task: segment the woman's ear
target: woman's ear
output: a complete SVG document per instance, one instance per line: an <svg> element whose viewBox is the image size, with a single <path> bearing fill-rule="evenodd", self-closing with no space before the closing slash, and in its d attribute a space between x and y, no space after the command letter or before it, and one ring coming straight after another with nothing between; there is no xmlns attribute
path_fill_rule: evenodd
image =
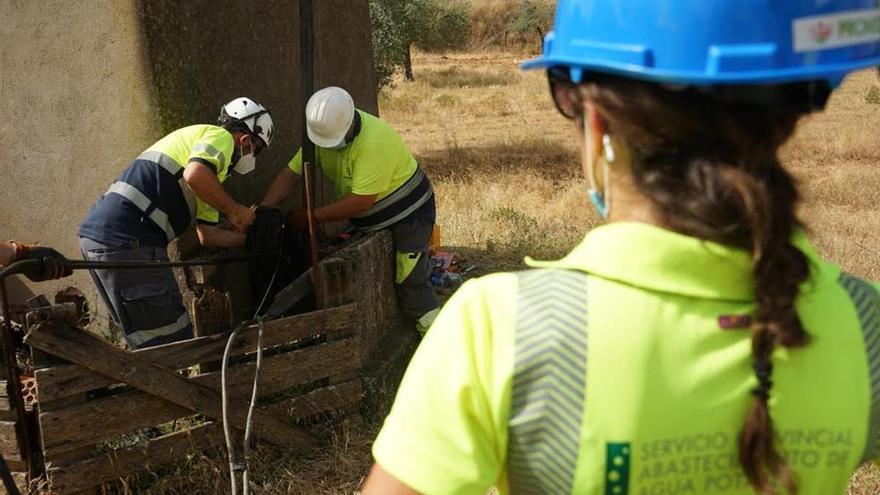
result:
<svg viewBox="0 0 880 495"><path fill-rule="evenodd" d="M590 152L590 156L595 157L601 156L602 151L603 137L607 132L607 122L597 110L594 106L589 103L585 103L585 111L584 115L586 120L585 126L590 138L586 146L591 146Z"/></svg>

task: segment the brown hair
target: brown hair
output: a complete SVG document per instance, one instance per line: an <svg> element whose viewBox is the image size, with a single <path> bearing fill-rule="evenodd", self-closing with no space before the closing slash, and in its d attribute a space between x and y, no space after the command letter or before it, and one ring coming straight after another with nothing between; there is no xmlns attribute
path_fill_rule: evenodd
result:
<svg viewBox="0 0 880 495"><path fill-rule="evenodd" d="M780 164L777 155L779 147L791 136L800 117L809 112L815 99L815 87L808 84L793 84L768 88L744 88L737 93L728 95L696 89L669 89L656 84L599 75L580 87L583 98L593 103L609 125L609 134L625 143L633 152L632 170L636 186L652 203L666 227L684 234L750 250L753 261L754 289L757 305L752 331L753 368L759 383L739 441L739 461L752 487L760 494L775 494L780 485L792 494L798 492L793 473L775 446L773 426L768 407L772 372L771 355L775 346L795 347L807 345L808 338L794 307L800 284L809 277L808 260L790 241L800 223L795 212L799 196L793 179ZM753 96L769 98L773 104L758 101L746 102Z"/></svg>

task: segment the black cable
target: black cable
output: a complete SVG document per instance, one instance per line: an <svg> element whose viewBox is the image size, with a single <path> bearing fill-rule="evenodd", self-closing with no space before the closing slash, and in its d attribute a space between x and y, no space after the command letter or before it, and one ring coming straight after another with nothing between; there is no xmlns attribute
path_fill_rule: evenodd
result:
<svg viewBox="0 0 880 495"><path fill-rule="evenodd" d="M258 391L258 383L262 360L262 342L264 317L261 313L275 282L284 254L286 235L285 231L286 225L281 223L281 241L272 275L263 296L254 313L252 319L239 325L230 335L227 341L221 363L221 397L222 421L230 472L230 495L238 495L240 480L243 495L249 495L250 491L249 461L250 453L250 447L253 437L254 410L256 406ZM242 453L240 457L236 454L232 439L232 433L228 417L228 394L227 375L230 351L240 331L253 322L259 325L258 331L255 368L253 384L246 422Z"/></svg>
<svg viewBox="0 0 880 495"><path fill-rule="evenodd" d="M20 495L20 492L14 480L6 462L2 455L0 455L0 478L9 495Z"/></svg>
<svg viewBox="0 0 880 495"><path fill-rule="evenodd" d="M271 254L258 254L256 255L243 255L220 258L215 258L173 261L83 261L75 260L69 261L65 264L72 270L101 269L133 269L168 268L222 265L250 261L256 259L268 259L276 257ZM21 273L30 268L36 268L42 265L42 260L30 259L16 262L0 270L0 281L11 275Z"/></svg>

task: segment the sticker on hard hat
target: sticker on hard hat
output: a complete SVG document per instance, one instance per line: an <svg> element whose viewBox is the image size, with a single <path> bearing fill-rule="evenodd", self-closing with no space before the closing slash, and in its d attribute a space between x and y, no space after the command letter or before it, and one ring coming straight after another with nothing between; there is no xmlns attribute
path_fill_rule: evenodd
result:
<svg viewBox="0 0 880 495"><path fill-rule="evenodd" d="M799 53L845 47L880 41L880 9L850 11L832 15L807 17L793 21L794 52Z"/></svg>

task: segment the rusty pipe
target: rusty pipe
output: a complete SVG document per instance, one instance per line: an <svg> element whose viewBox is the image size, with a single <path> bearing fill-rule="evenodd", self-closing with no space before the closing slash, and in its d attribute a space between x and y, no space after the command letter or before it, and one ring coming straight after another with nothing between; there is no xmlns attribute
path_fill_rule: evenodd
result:
<svg viewBox="0 0 880 495"><path fill-rule="evenodd" d="M28 475L26 479L30 482L33 471L33 463L29 428L21 386L21 381L16 359L14 345L14 338L5 279L0 281L0 296L2 300L4 325L3 330L3 345L4 351L3 355L6 363L10 393L12 394L13 406L16 410L17 422L16 429L19 442L19 450L26 463Z"/></svg>
<svg viewBox="0 0 880 495"><path fill-rule="evenodd" d="M323 299L322 282L319 267L319 260L317 236L317 227L314 216L314 199L312 193L313 168L311 162L304 162L303 167L304 193L305 197L309 232L310 251L313 270L312 274L315 293L316 306L318 309L323 308L324 303Z"/></svg>

